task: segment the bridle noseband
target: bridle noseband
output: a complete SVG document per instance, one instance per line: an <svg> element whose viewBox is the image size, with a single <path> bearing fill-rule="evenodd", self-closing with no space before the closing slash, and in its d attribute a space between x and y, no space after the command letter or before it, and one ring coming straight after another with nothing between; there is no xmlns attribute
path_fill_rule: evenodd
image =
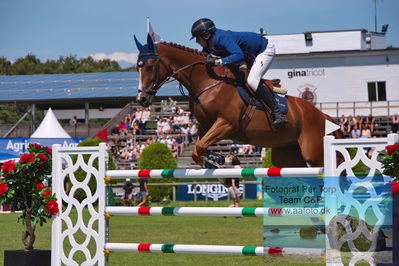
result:
<svg viewBox="0 0 399 266"><path fill-rule="evenodd" d="M205 64L205 62L201 61L192 63L181 68L175 71L169 66L162 62L158 54L154 53L150 53L146 54L140 55L139 60L144 57L148 57L144 62L149 59L151 58L155 58L155 62L152 65L152 85L149 91L144 92L150 95L155 96L159 88L168 83L172 82L176 80L175 75L182 71L186 69L194 66L198 64ZM159 83L159 75L160 63L162 63L172 74L168 76L163 80ZM179 88L182 95L185 96L184 92L182 88L181 83L179 87ZM143 90L137 90L140 94Z"/></svg>

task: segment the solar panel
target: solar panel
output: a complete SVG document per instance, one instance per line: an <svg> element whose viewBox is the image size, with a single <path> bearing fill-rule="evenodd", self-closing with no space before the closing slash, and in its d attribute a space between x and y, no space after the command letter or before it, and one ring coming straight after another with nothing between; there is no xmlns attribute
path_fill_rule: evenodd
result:
<svg viewBox="0 0 399 266"><path fill-rule="evenodd" d="M134 97L137 95L138 79L138 72L109 72L105 73L60 74L42 75L28 75L0 76L0 102L39 100L64 99L72 99L126 97ZM158 93L159 96L173 96L180 95L177 82L171 82L163 86Z"/></svg>

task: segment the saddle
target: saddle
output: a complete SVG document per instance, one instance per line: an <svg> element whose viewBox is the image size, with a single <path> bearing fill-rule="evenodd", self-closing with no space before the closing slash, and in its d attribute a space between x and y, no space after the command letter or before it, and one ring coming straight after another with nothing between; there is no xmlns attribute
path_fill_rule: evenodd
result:
<svg viewBox="0 0 399 266"><path fill-rule="evenodd" d="M247 101L244 100L245 96L244 95L243 90L241 90L240 97L246 102L247 106L246 110L242 117L241 122L241 128L245 129L249 123L256 109L263 109L266 113L270 124L273 128L271 121L271 111L269 107L264 103L257 100L255 95L253 91L249 86L246 81L249 73L247 68L241 68L241 74L242 72L244 77L245 83L244 89L249 95L249 100ZM281 80L279 79L267 80L269 79L262 79L261 81L265 87L269 89L274 95L275 100L276 100L280 107L280 110L284 110L283 113L286 113L288 108L286 99L285 95L287 94L287 90L284 86L280 84ZM238 86L238 90L240 93L240 89Z"/></svg>

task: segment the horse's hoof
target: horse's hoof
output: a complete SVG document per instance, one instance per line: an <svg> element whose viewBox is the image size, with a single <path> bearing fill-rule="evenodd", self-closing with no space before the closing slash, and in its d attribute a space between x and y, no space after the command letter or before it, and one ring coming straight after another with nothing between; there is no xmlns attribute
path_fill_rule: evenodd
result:
<svg viewBox="0 0 399 266"><path fill-rule="evenodd" d="M212 161L216 162L217 164L222 165L225 163L225 157L223 155L219 154L209 151L208 154L207 158Z"/></svg>

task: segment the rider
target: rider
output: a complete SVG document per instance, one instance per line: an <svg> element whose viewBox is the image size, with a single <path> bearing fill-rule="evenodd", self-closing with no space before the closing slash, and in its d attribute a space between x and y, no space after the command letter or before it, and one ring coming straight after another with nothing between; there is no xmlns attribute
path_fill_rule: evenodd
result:
<svg viewBox="0 0 399 266"><path fill-rule="evenodd" d="M196 42L200 44L205 52L210 52L222 50L229 55L208 63L218 65L225 65L235 63L241 63L244 59L244 54L250 54L256 57L250 70L247 80L248 85L254 91L256 96L268 105L272 111L273 124L277 127L288 122L287 118L281 112L277 103L269 89L265 88L262 83L261 79L267 71L275 55L275 47L266 37L260 34L249 32L236 32L223 30L216 28L213 21L206 18L198 19L193 25L191 30L192 36L191 40L196 37Z"/></svg>

